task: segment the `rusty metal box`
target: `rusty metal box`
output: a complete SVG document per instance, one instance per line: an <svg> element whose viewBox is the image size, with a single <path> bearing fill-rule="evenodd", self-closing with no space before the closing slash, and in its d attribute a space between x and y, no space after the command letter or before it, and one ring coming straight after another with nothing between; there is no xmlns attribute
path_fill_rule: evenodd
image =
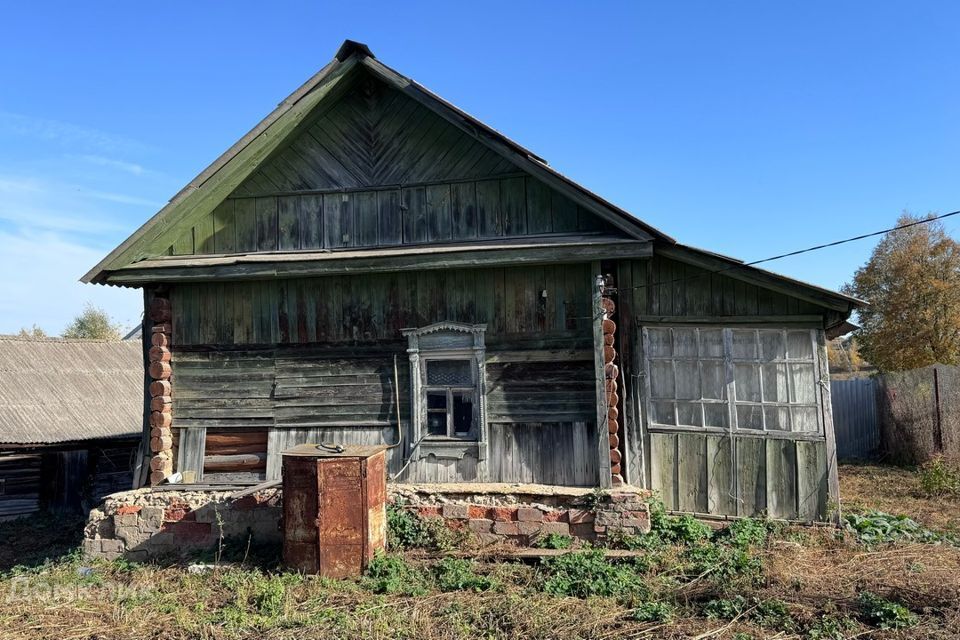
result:
<svg viewBox="0 0 960 640"><path fill-rule="evenodd" d="M361 575L376 551L386 548L386 479L385 446L346 446L343 452L337 453L307 444L295 447L282 453L283 515L284 540L283 545L284 563L291 569L332 578L341 578Z"/></svg>

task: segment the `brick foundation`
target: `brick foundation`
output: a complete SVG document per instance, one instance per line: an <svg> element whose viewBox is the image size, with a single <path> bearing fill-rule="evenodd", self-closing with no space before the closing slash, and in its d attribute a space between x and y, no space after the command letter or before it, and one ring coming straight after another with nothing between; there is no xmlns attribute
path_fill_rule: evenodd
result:
<svg viewBox="0 0 960 640"><path fill-rule="evenodd" d="M646 499L649 493L630 488L617 489L605 495L594 509L585 506L590 490L557 487L479 484L448 486L391 485L388 489L390 501L416 512L423 518L442 518L452 528L469 531L478 544L508 543L526 546L544 535L561 534L592 541L602 540L613 531L634 534L649 532L650 524ZM114 494L89 514L83 545L85 555L110 559L121 557L137 561L187 556L198 551L215 548L220 539L250 539L257 544L281 544L282 491L278 487L230 501L228 492L142 489Z"/></svg>

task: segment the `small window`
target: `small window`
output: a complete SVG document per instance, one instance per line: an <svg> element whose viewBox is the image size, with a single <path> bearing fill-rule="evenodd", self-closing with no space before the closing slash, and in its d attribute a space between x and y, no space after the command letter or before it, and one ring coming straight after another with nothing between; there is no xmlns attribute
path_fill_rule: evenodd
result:
<svg viewBox="0 0 960 640"><path fill-rule="evenodd" d="M449 322L441 322L416 329L405 329L401 332L408 340L408 349L411 365L413 434L415 441L422 439L437 441L454 440L485 443L484 408L484 368L485 352L484 341L485 325L471 325Z"/></svg>
<svg viewBox="0 0 960 640"><path fill-rule="evenodd" d="M474 409L477 387L473 373L473 364L471 360L463 359L425 359L425 385L423 389L426 399L427 436L462 438L474 438Z"/></svg>

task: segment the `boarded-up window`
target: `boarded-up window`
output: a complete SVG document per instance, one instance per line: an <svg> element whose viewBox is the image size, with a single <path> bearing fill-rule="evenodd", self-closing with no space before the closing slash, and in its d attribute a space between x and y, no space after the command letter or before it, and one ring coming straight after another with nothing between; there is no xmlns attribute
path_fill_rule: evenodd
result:
<svg viewBox="0 0 960 640"><path fill-rule="evenodd" d="M731 430L821 434L816 353L816 331L809 330L659 327L644 329L647 374L649 379L648 408L649 424L654 427L699 428L706 430Z"/></svg>

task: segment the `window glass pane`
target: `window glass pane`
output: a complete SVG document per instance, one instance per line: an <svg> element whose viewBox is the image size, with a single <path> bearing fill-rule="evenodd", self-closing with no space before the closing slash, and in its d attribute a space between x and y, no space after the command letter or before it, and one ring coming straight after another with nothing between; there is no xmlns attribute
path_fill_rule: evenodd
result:
<svg viewBox="0 0 960 640"><path fill-rule="evenodd" d="M752 330L732 330L732 358L738 360L757 360L756 337L756 332Z"/></svg>
<svg viewBox="0 0 960 640"><path fill-rule="evenodd" d="M788 343L787 347L788 351L788 357L791 359L800 359L813 360L813 350L810 333L809 331L790 331L787 335Z"/></svg>
<svg viewBox="0 0 960 640"><path fill-rule="evenodd" d="M722 330L718 329L702 329L699 331L700 341L700 356L710 358L723 358L723 338Z"/></svg>
<svg viewBox="0 0 960 640"><path fill-rule="evenodd" d="M766 425L766 430L777 430L790 431L790 409L786 407L766 406L764 409Z"/></svg>
<svg viewBox="0 0 960 640"><path fill-rule="evenodd" d="M726 398L725 364L721 361L702 361L700 364L702 397L704 398L721 400Z"/></svg>
<svg viewBox="0 0 960 640"><path fill-rule="evenodd" d="M676 361L675 366L676 390L678 399L701 399L700 384L700 377L698 363L695 361Z"/></svg>
<svg viewBox="0 0 960 640"><path fill-rule="evenodd" d="M816 404L816 392L815 369L813 364L789 364L791 388L791 396L790 400L792 403L811 404Z"/></svg>
<svg viewBox="0 0 960 640"><path fill-rule="evenodd" d="M473 400L472 393L466 392L458 392L453 394L453 421L454 435L465 436L469 434L471 430L473 422Z"/></svg>
<svg viewBox="0 0 960 640"><path fill-rule="evenodd" d="M447 399L446 392L442 391L432 391L427 393L427 406L428 410L446 410L447 403L446 402Z"/></svg>
<svg viewBox="0 0 960 640"><path fill-rule="evenodd" d="M735 378L735 391L737 400L756 402L761 400L760 393L759 370L759 366L754 364L736 364L734 368Z"/></svg>
<svg viewBox="0 0 960 640"><path fill-rule="evenodd" d="M651 361L650 366L651 379L650 381L652 398L661 398L672 399L676 397L675 392L673 370L673 364L669 361Z"/></svg>
<svg viewBox="0 0 960 640"><path fill-rule="evenodd" d="M675 426L674 403L670 402L654 402L650 404L652 409L651 422L663 425Z"/></svg>
<svg viewBox="0 0 960 640"><path fill-rule="evenodd" d="M763 402L789 403L787 377L787 366L784 364L764 364L761 369L763 378Z"/></svg>
<svg viewBox="0 0 960 640"><path fill-rule="evenodd" d="M673 337L674 357L697 357L698 348L697 343L696 329L685 329L675 328L673 331Z"/></svg>
<svg viewBox="0 0 960 640"><path fill-rule="evenodd" d="M819 431L817 416L819 410L814 407L791 407L793 432L800 432L815 433Z"/></svg>
<svg viewBox="0 0 960 640"><path fill-rule="evenodd" d="M456 386L473 385L470 360L431 360L426 362L427 370L427 385L433 385Z"/></svg>
<svg viewBox="0 0 960 640"><path fill-rule="evenodd" d="M726 403L704 403L705 426L714 427L728 428L728 421L729 417L728 406Z"/></svg>
<svg viewBox="0 0 960 640"><path fill-rule="evenodd" d="M779 331L762 330L759 332L760 342L761 359L764 361L769 361L777 359L781 360L786 358L786 347L783 332Z"/></svg>
<svg viewBox="0 0 960 640"><path fill-rule="evenodd" d="M737 411L738 429L752 429L759 430L763 428L762 417L762 407L758 405L738 405L736 406Z"/></svg>
<svg viewBox="0 0 960 640"><path fill-rule="evenodd" d="M670 357L672 354L671 333L671 329L655 328L649 328L647 333L650 352L650 357Z"/></svg>
<svg viewBox="0 0 960 640"><path fill-rule="evenodd" d="M686 426L702 426L702 422L701 407L700 403L693 403L677 402L678 424Z"/></svg>

